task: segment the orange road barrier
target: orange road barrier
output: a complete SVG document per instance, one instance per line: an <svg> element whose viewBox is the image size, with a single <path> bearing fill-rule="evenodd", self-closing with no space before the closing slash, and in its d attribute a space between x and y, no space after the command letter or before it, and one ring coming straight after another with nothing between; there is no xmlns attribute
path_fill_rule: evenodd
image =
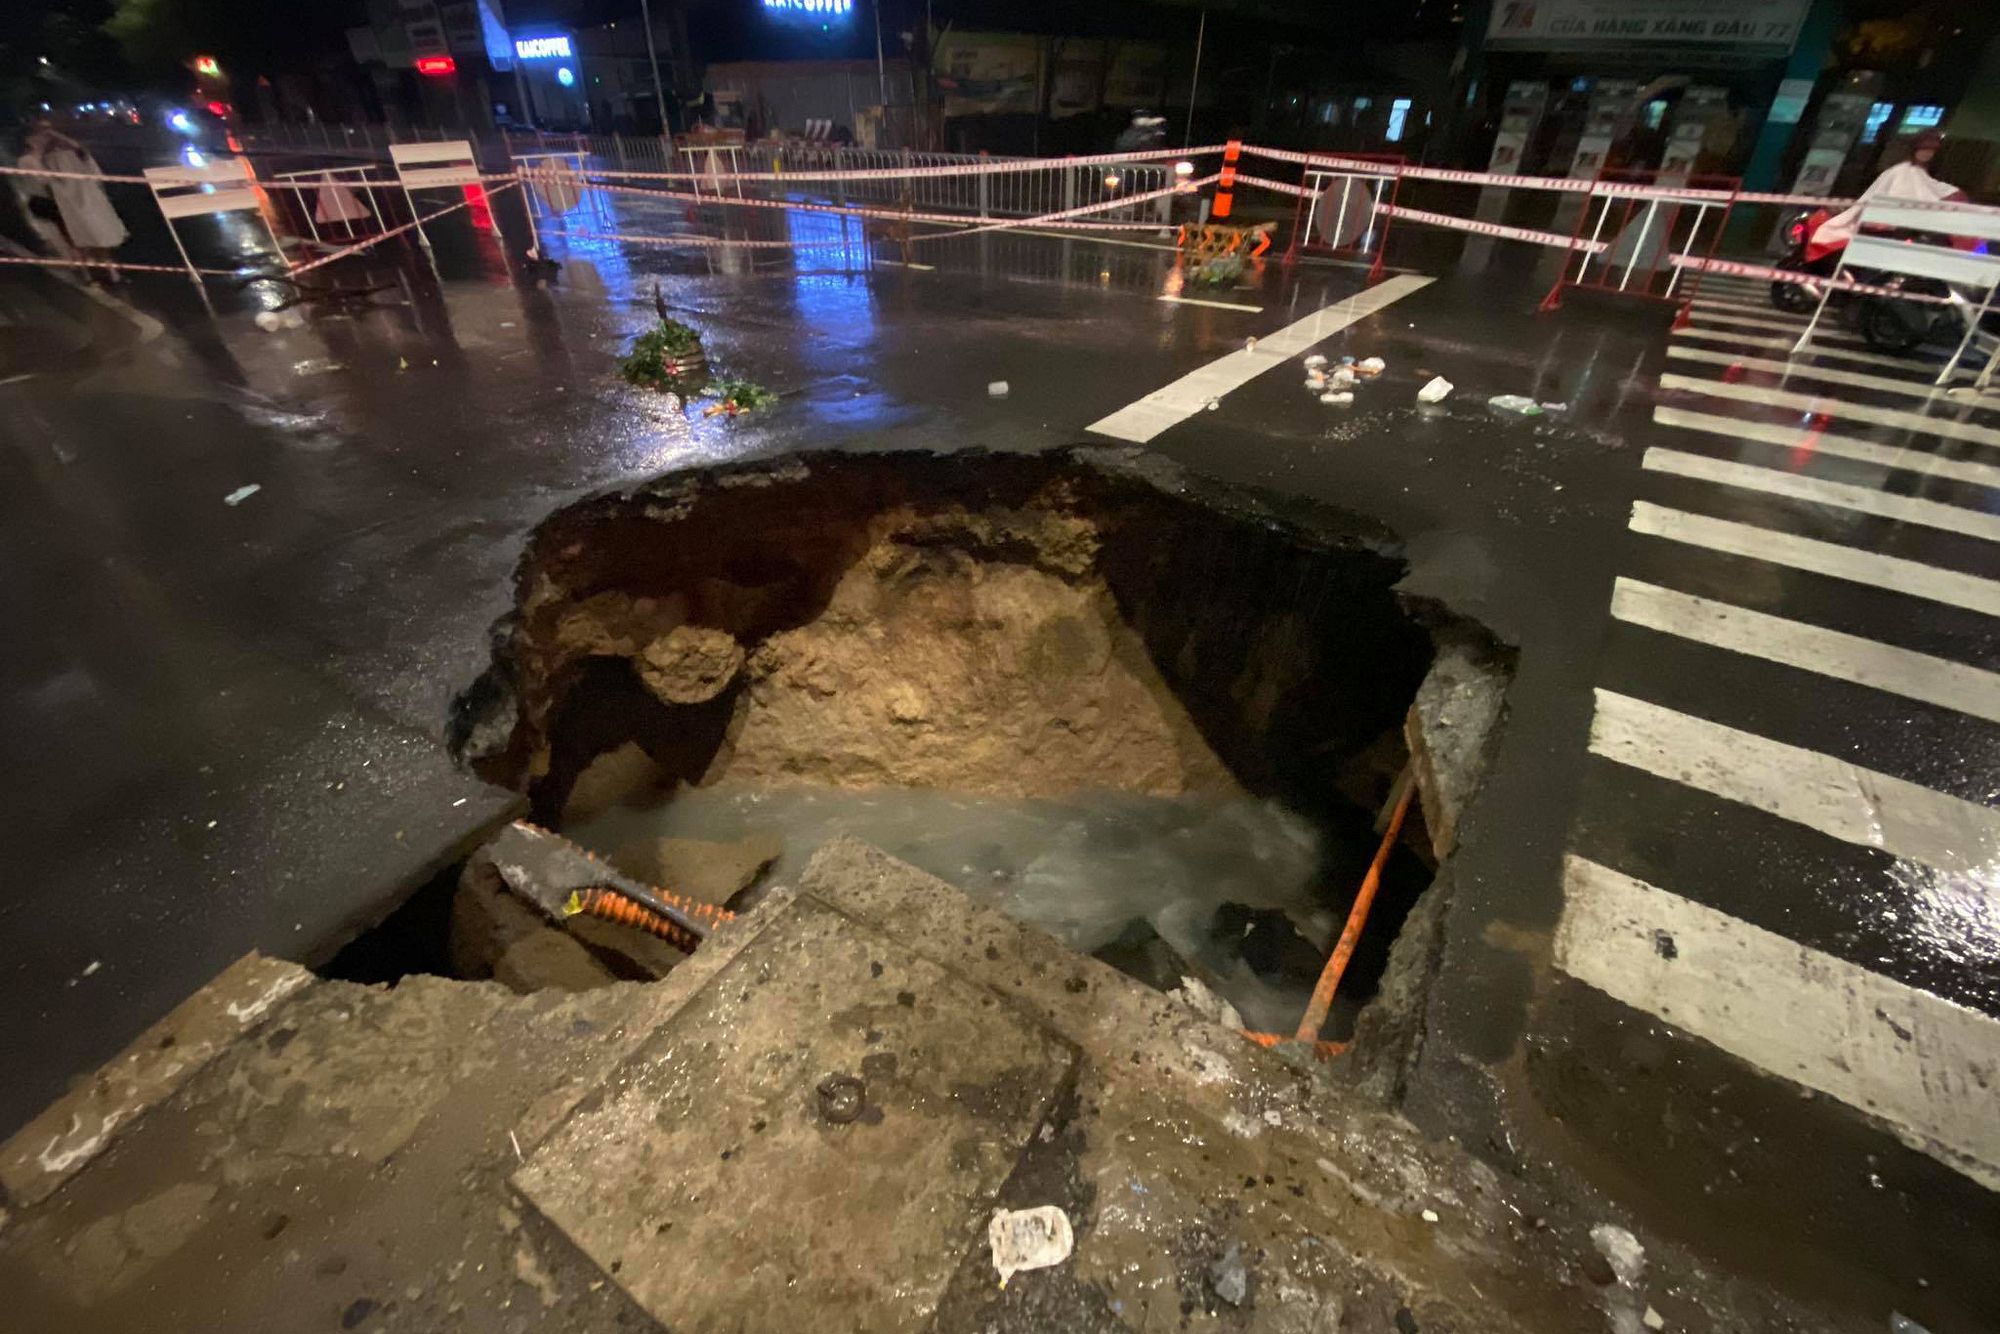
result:
<svg viewBox="0 0 2000 1334"><path fill-rule="evenodd" d="M1231 214L1233 203L1233 190L1237 176L1237 166L1243 146L1241 140L1231 139L1226 142L1223 161L1217 182L1211 214L1214 219L1227 219Z"/></svg>
<svg viewBox="0 0 2000 1334"><path fill-rule="evenodd" d="M1326 1020L1338 986L1362 932L1389 853L1399 835L1417 786L1412 769L1405 768L1403 789L1375 855L1363 879L1341 935L1318 981L1296 1034L1299 1041L1316 1041Z"/></svg>
<svg viewBox="0 0 2000 1334"><path fill-rule="evenodd" d="M572 892L564 907L565 916L587 915L648 932L687 952L693 952L700 942L693 934L663 916L640 905L616 890L602 886ZM694 903L673 897L677 906L695 907ZM721 920L731 920L734 915L725 911L721 913Z"/></svg>

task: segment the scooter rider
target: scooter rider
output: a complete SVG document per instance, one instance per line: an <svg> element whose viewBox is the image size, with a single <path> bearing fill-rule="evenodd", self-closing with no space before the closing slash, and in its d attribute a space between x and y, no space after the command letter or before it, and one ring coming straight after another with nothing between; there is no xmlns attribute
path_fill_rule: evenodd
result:
<svg viewBox="0 0 2000 1334"><path fill-rule="evenodd" d="M1964 191L1932 176L1928 169L1942 142L1942 136L1934 130L1926 130L1913 141L1910 158L1885 169L1849 208L1821 223L1808 240L1804 259L1811 265L1844 248L1856 233L1863 206L1879 198L1932 202L1966 199Z"/></svg>

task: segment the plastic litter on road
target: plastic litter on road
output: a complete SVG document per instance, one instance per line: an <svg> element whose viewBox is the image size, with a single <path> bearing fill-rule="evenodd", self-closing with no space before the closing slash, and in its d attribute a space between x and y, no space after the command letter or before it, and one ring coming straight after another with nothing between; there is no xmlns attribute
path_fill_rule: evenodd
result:
<svg viewBox="0 0 2000 1334"><path fill-rule="evenodd" d="M1440 376L1433 378L1419 389L1417 396L1419 402L1434 403L1440 402L1451 393L1454 387L1451 382Z"/></svg>
<svg viewBox="0 0 2000 1334"><path fill-rule="evenodd" d="M1071 1223L1063 1209L1052 1204L1019 1211L997 1210L989 1222L988 1237L993 1262L1003 1288L1015 1272L1054 1266L1069 1258L1075 1243Z"/></svg>
<svg viewBox="0 0 2000 1334"><path fill-rule="evenodd" d="M1525 416L1542 415L1543 409L1533 399L1522 395L1504 394L1490 397L1487 405L1498 410L1512 414Z"/></svg>
<svg viewBox="0 0 2000 1334"><path fill-rule="evenodd" d="M987 387L988 396L994 398L1004 398L1008 396L1010 387L1007 381L1002 380L990 382Z"/></svg>
<svg viewBox="0 0 2000 1334"><path fill-rule="evenodd" d="M261 484L246 484L234 490L223 497L223 503L233 508L261 490Z"/></svg>
<svg viewBox="0 0 2000 1334"><path fill-rule="evenodd" d="M1364 377L1372 378L1381 374L1386 370L1386 363L1381 357L1370 357L1356 363L1354 367L1355 373Z"/></svg>
<svg viewBox="0 0 2000 1334"><path fill-rule="evenodd" d="M1320 395L1320 401L1325 404L1334 405L1345 405L1352 404L1355 400L1355 394L1350 391L1330 391Z"/></svg>
<svg viewBox="0 0 2000 1334"><path fill-rule="evenodd" d="M1309 371L1324 369L1328 363L1328 358L1320 354L1312 354L1304 358L1303 366Z"/></svg>

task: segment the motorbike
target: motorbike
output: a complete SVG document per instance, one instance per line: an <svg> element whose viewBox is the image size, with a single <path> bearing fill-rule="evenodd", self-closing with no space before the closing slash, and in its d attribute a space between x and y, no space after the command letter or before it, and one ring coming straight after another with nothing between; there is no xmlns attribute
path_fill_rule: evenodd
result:
<svg viewBox="0 0 2000 1334"><path fill-rule="evenodd" d="M1787 246L1772 267L1796 272L1809 277L1829 278L1838 266L1841 253L1837 250L1810 261L1806 258L1808 243L1816 229L1834 214L1827 208L1818 208L1793 216L1782 231ZM1810 314L1818 307L1819 293L1817 286L1806 281L1772 280L1769 294L1771 304L1780 311L1791 314Z"/></svg>
<svg viewBox="0 0 2000 1334"><path fill-rule="evenodd" d="M1943 300L1920 300L1872 294L1860 298L1856 325L1870 349L1891 354L1906 354L1929 342L1954 347L1965 337L1972 307L1946 283L1936 279L1896 275L1883 278L1882 284L1914 297L1931 297ZM1980 357L1989 356L2000 340L2000 316L1990 312L1974 332L1973 348Z"/></svg>

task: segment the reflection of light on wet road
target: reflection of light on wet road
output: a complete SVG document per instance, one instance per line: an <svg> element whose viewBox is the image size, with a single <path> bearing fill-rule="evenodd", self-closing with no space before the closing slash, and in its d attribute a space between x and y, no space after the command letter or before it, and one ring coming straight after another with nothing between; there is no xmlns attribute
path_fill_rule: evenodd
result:
<svg viewBox="0 0 2000 1334"><path fill-rule="evenodd" d="M1992 862L1968 872L1951 872L1899 858L1889 872L1890 885L1854 891L1854 900L1865 905L1870 896L1879 900L1877 917L1892 935L1912 942L1911 956L1968 971L1968 980L1982 976L1994 981L1993 969L2000 959L2000 863ZM1953 995L1948 998L1973 1001L1981 998Z"/></svg>

